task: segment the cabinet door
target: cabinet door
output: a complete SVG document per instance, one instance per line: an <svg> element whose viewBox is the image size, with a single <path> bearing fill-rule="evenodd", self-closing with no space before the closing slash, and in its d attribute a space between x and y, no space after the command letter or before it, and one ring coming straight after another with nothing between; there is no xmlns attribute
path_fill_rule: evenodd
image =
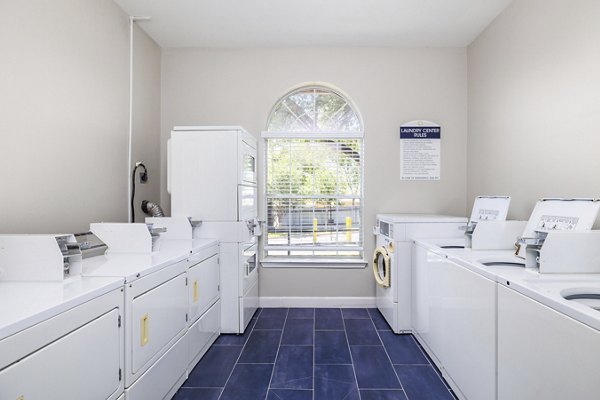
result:
<svg viewBox="0 0 600 400"><path fill-rule="evenodd" d="M154 356L162 350L181 332L186 329L187 298L186 274L181 274L132 300L132 337L128 340L132 340L132 373L136 373L141 368Z"/></svg>
<svg viewBox="0 0 600 400"><path fill-rule="evenodd" d="M187 337L185 335L177 341L135 382L125 390L125 395L127 400L170 400L181 385L185 381L187 369Z"/></svg>
<svg viewBox="0 0 600 400"><path fill-rule="evenodd" d="M579 399L600 399L600 369L597 364L600 359L600 332L516 292L498 284L498 400L521 400L542 399L546 400Z"/></svg>
<svg viewBox="0 0 600 400"><path fill-rule="evenodd" d="M100 400L116 398L119 394L121 376L120 371L120 328L118 323L119 311L114 309L26 357L14 364L0 371L0 399L49 400L81 399Z"/></svg>
<svg viewBox="0 0 600 400"><path fill-rule="evenodd" d="M259 299L258 293L259 287L258 280L246 292L243 297L239 298L240 321L239 332L243 334L252 317L258 309Z"/></svg>
<svg viewBox="0 0 600 400"><path fill-rule="evenodd" d="M203 314L201 318L192 325L190 327L187 334L188 340L189 355L188 359L189 371L191 371L200 358L209 348L219 334L220 330L220 302L216 302L209 310Z"/></svg>
<svg viewBox="0 0 600 400"><path fill-rule="evenodd" d="M441 357L444 370L466 398L476 400L491 400L496 398L496 283L446 259L443 263L444 300L443 345Z"/></svg>
<svg viewBox="0 0 600 400"><path fill-rule="evenodd" d="M219 298L219 289L220 277L218 259L217 255L215 255L191 267L188 273L189 283L188 293L190 305L189 318L191 322L195 321L201 315Z"/></svg>

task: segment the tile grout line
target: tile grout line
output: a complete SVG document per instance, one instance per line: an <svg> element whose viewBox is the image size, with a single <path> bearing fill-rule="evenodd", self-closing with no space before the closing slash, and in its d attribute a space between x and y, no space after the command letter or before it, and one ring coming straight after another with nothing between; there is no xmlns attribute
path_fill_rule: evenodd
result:
<svg viewBox="0 0 600 400"><path fill-rule="evenodd" d="M370 320L380 341L384 351L389 361L395 376L396 376L397 380L400 385L403 392L407 400L410 400L407 394L396 370L389 354L385 345L375 324L371 315L367 308L367 312L370 318Z"/></svg>
<svg viewBox="0 0 600 400"><path fill-rule="evenodd" d="M245 340L239 355L235 362L231 371L227 379L217 400L220 400L222 397L226 387L232 375L235 368L238 364L238 362L242 355L245 348L251 336L254 332L254 325L249 333L248 337ZM257 323L259 317L262 312L262 307L261 309L257 316L256 315Z"/></svg>
<svg viewBox="0 0 600 400"><path fill-rule="evenodd" d="M286 308L286 313L284 321L284 324L282 328L279 342L274 362L273 361L273 366L270 379L269 382L266 392L265 396L265 400L267 400L269 393L271 387L272 379L273 378L276 364L284 333L288 318L289 312L289 308Z"/></svg>
<svg viewBox="0 0 600 400"><path fill-rule="evenodd" d="M347 332L345 321L342 311L340 307L340 313L342 317L342 320L344 328L344 333L348 347L349 352L352 365L352 368L354 376L359 400L363 400L361 395L360 390L357 379L355 367L354 362L348 337Z"/></svg>
<svg viewBox="0 0 600 400"><path fill-rule="evenodd" d="M185 389L222 389L217 399L221 400L226 387L229 384L234 371L237 366L248 364L255 364L272 365L272 370L264 400L268 400L275 369L276 363L282 346L287 346L283 344L283 336L287 323L291 319L301 319L310 320L310 318L290 318L290 313L291 309L287 308L274 361L272 363L240 363L241 356L246 348L250 338L255 332L254 328L259 318L262 314L262 307L256 315L252 317L256 322L248 332L248 336L244 341L239 354L225 383L222 388L216 387L189 387ZM429 367L434 369L437 377L441 380L452 399L457 400L457 397L441 375L441 372L433 365L431 360L415 337L411 334L412 343L418 347L420 352L425 358L426 364L393 364L389 353L381 335L383 331L387 332L390 330L379 330L376 325L373 316L366 307L368 318L361 319L369 319L374 327L380 344L376 345L360 345L364 347L369 347L382 346L396 376L406 400L411 400L406 392L397 372L395 366L400 365ZM312 364L313 371L312 376L312 389L297 389L304 391L311 391L311 399L316 400L316 309L313 307L313 316L312 321L313 325L312 336L313 341ZM342 317L344 337L350 354L351 364L338 364L341 365L351 365L358 394L358 400L362 399L361 389L358 384L356 371L348 335L346 322L341 308L338 308ZM398 390L393 388L367 388L364 390L389 391ZM324 330L334 332L340 332L343 330Z"/></svg>
<svg viewBox="0 0 600 400"><path fill-rule="evenodd" d="M424 356L428 363L427 365L431 367L449 392L453 399L459 399L454 393L450 386L442 375L440 370L438 368L430 357L426 352L424 348L414 336L415 335L411 334L412 339L416 344L419 349Z"/></svg>

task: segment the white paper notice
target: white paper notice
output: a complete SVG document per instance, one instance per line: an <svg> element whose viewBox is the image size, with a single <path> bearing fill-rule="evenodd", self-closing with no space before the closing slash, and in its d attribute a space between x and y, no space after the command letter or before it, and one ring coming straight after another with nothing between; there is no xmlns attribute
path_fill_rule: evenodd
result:
<svg viewBox="0 0 600 400"><path fill-rule="evenodd" d="M440 175L441 132L441 127L431 122L423 121L413 121L400 126L400 172L401 180L440 180Z"/></svg>

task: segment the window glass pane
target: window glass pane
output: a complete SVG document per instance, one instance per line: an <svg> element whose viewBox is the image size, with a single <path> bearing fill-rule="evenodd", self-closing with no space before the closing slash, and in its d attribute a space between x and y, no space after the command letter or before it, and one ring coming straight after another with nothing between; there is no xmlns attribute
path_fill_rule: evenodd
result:
<svg viewBox="0 0 600 400"><path fill-rule="evenodd" d="M361 158L360 139L324 140L282 139L269 139L267 143L268 152L267 161L268 168L267 181L267 245L291 247L360 246L362 242L361 233Z"/></svg>
<svg viewBox="0 0 600 400"><path fill-rule="evenodd" d="M333 91L321 88L303 88L293 92L281 100L274 108L269 119L267 130L273 132L358 132L363 130L358 115L343 97Z"/></svg>

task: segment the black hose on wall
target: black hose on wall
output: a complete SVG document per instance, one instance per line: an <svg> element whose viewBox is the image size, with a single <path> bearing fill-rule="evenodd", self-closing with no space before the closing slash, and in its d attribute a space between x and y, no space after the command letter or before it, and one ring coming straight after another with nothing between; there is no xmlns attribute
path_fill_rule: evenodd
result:
<svg viewBox="0 0 600 400"><path fill-rule="evenodd" d="M160 206L159 204L155 203L145 200L143 200L141 204L141 208L144 213L151 216L152 217L164 217L164 212Z"/></svg>

